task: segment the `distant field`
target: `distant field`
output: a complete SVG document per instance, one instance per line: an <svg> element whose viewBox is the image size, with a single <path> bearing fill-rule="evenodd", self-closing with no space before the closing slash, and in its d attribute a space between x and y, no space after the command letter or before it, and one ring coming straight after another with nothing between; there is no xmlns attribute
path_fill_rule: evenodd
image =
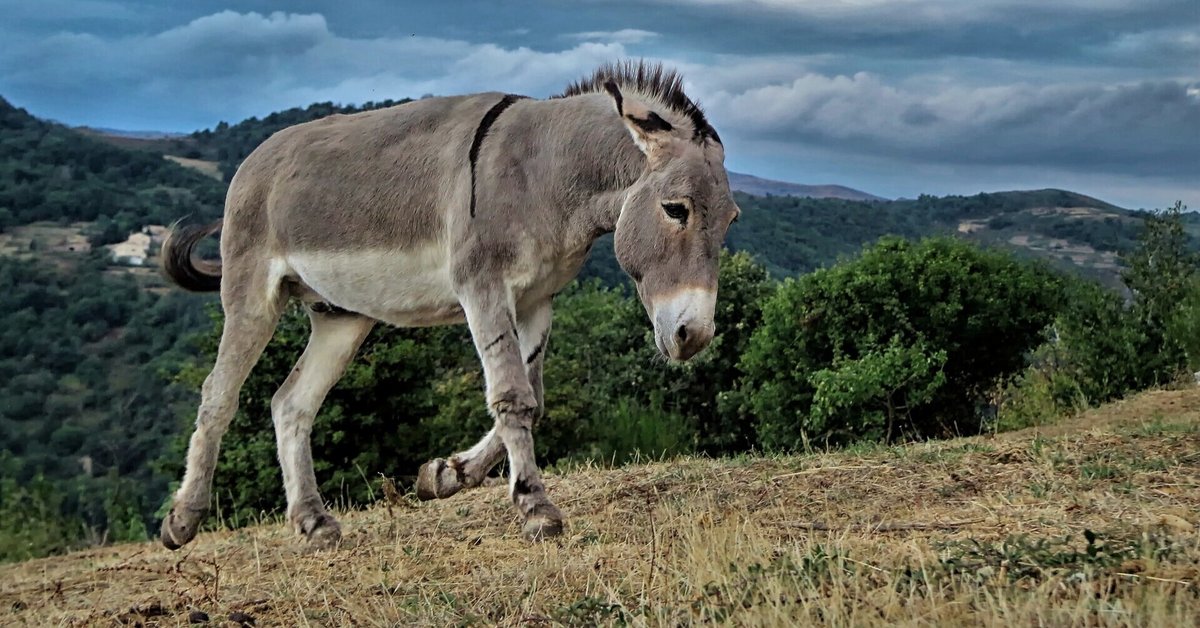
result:
<svg viewBox="0 0 1200 628"><path fill-rule="evenodd" d="M219 180L223 179L218 162L198 159L194 159L172 155L164 155L164 157L181 165L187 167L192 168Z"/></svg>
<svg viewBox="0 0 1200 628"><path fill-rule="evenodd" d="M87 237L83 233L90 223L78 222L63 226L53 223L35 223L11 228L6 232L0 234L0 255L27 257L40 251L49 251L69 253L85 253L91 250Z"/></svg>
<svg viewBox="0 0 1200 628"><path fill-rule="evenodd" d="M404 497L344 516L346 543L336 552L305 554L293 532L278 524L204 534L190 547L173 554L153 543L111 547L0 567L0 625L145 623L185 625L191 612L200 610L215 621L243 612L262 625L691 625L1030 625L1193 626L1200 610L1200 389L1146 393L1050 426L994 436L805 456L722 460L688 459L609 470L585 469L549 473L548 486L571 521L565 539L534 545L524 542L503 486L493 485L439 502L419 503Z"/></svg>
<svg viewBox="0 0 1200 628"><path fill-rule="evenodd" d="M90 223L79 222L64 226L53 223L36 223L11 228L0 235L0 256L13 257L26 260L35 258L64 270L71 268L82 256L92 249L84 232Z"/></svg>

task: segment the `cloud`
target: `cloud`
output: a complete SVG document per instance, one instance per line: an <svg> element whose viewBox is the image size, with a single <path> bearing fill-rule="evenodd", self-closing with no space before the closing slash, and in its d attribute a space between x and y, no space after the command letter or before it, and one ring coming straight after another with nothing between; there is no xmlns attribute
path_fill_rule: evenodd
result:
<svg viewBox="0 0 1200 628"><path fill-rule="evenodd" d="M737 91L718 90L705 94L707 109L724 137L730 129L733 136L833 147L853 153L944 163L1044 166L1152 175L1183 175L1196 172L1195 137L1184 130L1200 128L1200 100L1188 94L1197 86L1175 81L1154 81L1117 85L1096 84L1002 85L975 88L927 85L891 85L871 73L831 76L809 73L791 80Z"/></svg>
<svg viewBox="0 0 1200 628"><path fill-rule="evenodd" d="M666 21L660 29L666 36L704 37L706 48L723 47L730 54L770 51L779 54L834 54L851 56L858 67L838 67L840 73L885 67L891 72L906 72L898 60L927 60L945 62L947 58L1004 59L1041 65L1106 63L1123 54L1120 64L1171 71L1195 72L1194 55L1159 55L1156 45L1120 48L1123 43L1174 29L1186 34L1200 32L1200 15L1194 0L1072 0L1049 2L1030 0L644 0L660 11L675 11L681 19ZM671 30L673 21L689 24L691 31L685 35Z"/></svg>
<svg viewBox="0 0 1200 628"><path fill-rule="evenodd" d="M634 44L659 37L659 33L639 29L627 28L615 31L590 31L566 34L561 37L565 39L580 41L588 41L609 42L625 44Z"/></svg>
<svg viewBox="0 0 1200 628"><path fill-rule="evenodd" d="M93 103L98 125L179 130L212 125L217 119L236 119L320 100L348 102L497 89L539 96L551 94L601 63L628 55L622 44L583 41L567 49L547 52L524 47L509 48L450 39L410 36L369 38L347 37L333 32L323 15L221 11L154 34L107 38L87 33L64 32L0 51L0 88L7 93L53 95L52 102L68 110L84 100ZM67 117L60 111L38 111L52 117ZM158 103L162 109L136 107L141 103Z"/></svg>
<svg viewBox="0 0 1200 628"><path fill-rule="evenodd" d="M0 0L0 14L4 15L6 20L17 22L49 23L64 20L133 20L138 14L127 5L117 1L101 0L41 0L37 2L30 2L26 0Z"/></svg>

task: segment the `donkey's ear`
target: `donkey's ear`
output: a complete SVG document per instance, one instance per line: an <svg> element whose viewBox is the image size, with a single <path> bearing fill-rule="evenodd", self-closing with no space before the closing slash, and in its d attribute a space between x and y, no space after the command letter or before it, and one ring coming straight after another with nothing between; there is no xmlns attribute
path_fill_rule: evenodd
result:
<svg viewBox="0 0 1200 628"><path fill-rule="evenodd" d="M617 84L609 80L604 86L606 91L612 96L617 111L639 148L649 156L660 150L669 139L674 128L670 123L637 99L624 97Z"/></svg>

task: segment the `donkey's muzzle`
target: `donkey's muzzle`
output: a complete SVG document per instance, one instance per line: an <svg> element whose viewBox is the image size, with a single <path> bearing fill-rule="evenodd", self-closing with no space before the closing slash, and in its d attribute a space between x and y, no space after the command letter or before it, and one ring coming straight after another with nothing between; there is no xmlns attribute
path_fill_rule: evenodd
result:
<svg viewBox="0 0 1200 628"><path fill-rule="evenodd" d="M656 302L653 311L656 344L662 354L671 359L681 361L687 360L703 350L712 341L715 331L713 320L715 305L715 291L696 289L684 289L668 298Z"/></svg>

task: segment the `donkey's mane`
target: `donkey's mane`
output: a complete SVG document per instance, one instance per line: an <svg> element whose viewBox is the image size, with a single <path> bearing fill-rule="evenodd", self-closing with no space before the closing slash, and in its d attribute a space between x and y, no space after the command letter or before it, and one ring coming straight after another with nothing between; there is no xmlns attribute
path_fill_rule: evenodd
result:
<svg viewBox="0 0 1200 628"><path fill-rule="evenodd" d="M561 93L552 98L562 98L603 91L605 84L611 81L621 87L631 89L641 94L655 98L670 109L689 118L693 124L695 135L698 139L710 138L719 143L720 139L716 131L707 120L699 105L685 94L683 87L683 77L675 69L667 69L660 63L649 63L643 60L634 60L601 65L592 75L572 83Z"/></svg>

